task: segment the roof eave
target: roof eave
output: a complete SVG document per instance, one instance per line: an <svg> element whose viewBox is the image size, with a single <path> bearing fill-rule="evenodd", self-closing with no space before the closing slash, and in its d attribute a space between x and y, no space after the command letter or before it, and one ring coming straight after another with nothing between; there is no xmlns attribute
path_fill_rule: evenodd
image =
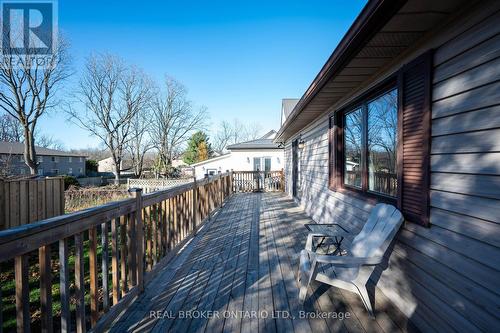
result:
<svg viewBox="0 0 500 333"><path fill-rule="evenodd" d="M232 151L235 150L272 150L283 149L278 146L272 147L264 147L251 146L247 147L228 147L227 149Z"/></svg>
<svg viewBox="0 0 500 333"><path fill-rule="evenodd" d="M351 57L355 55L357 50L365 44L385 23L391 17L408 1L406 0L371 0L365 6L317 75L281 127L275 137L274 142L284 142L283 137L284 133L290 125L326 83Z"/></svg>

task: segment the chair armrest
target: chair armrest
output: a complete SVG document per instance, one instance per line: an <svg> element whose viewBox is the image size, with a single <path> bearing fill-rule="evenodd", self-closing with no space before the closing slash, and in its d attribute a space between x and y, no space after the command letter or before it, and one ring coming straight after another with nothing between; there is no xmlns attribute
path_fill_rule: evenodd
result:
<svg viewBox="0 0 500 333"><path fill-rule="evenodd" d="M312 233L309 233L307 238L305 250L312 251L312 241L314 237L334 238L335 237L347 237L348 235L348 233L343 233L343 232L332 234L320 233L316 233L310 232Z"/></svg>
<svg viewBox="0 0 500 333"><path fill-rule="evenodd" d="M379 264L383 261L383 257L361 257L343 256L323 255L319 255L311 251L308 251L309 255L313 262L324 263L332 264L339 267L346 267L369 266L374 266Z"/></svg>

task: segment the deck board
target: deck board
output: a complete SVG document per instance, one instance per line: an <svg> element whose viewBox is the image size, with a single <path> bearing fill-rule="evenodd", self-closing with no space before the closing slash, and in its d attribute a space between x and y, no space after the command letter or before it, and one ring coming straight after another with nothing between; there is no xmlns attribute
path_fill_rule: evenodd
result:
<svg viewBox="0 0 500 333"><path fill-rule="evenodd" d="M390 314L394 308L384 297L377 298L376 320L370 319L356 295L314 282L303 305L298 301L297 276L298 254L304 247L306 232L304 224L313 222L291 200L278 193L242 193L231 196L219 211L178 255L167 264L157 276L146 285L145 291L117 320L109 331L116 332L237 332L391 332L404 330L410 327L398 312L395 317ZM350 318L342 320L331 318L301 318L298 313L335 312L350 313ZM187 313L204 315L196 317L186 315ZM164 317L151 316L151 311Z"/></svg>

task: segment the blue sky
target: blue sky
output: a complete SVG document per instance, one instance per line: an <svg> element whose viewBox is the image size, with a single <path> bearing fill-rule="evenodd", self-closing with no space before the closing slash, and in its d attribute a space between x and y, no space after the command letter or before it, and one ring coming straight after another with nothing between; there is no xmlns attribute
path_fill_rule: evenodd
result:
<svg viewBox="0 0 500 333"><path fill-rule="evenodd" d="M183 82L188 87L190 99L197 105L207 105L212 129L220 120L237 118L245 122L261 122L264 131L278 128L281 98L301 96L367 1L358 0L342 1L184 1L81 1L59 0L59 28L70 41L76 74L66 86L70 91L74 86L85 58L92 52L106 52L115 54L140 67L157 80L162 80L166 73ZM65 114L55 112L41 122L41 131L50 135L64 143L67 148L81 148L98 145L98 141L79 128L65 121Z"/></svg>

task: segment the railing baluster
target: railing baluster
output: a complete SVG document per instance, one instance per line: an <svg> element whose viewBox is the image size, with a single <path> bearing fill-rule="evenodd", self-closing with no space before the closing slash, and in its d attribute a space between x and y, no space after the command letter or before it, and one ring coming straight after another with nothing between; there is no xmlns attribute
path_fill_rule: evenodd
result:
<svg viewBox="0 0 500 333"><path fill-rule="evenodd" d="M19 332L30 332L30 313L29 309L30 305L29 298L29 291L28 268L28 254L17 256L15 258L15 278L16 308L17 330Z"/></svg>
<svg viewBox="0 0 500 333"><path fill-rule="evenodd" d="M89 228L89 262L90 284L90 296L91 318L91 327L95 326L99 316L98 309L98 277L97 254L97 234L96 227Z"/></svg>
<svg viewBox="0 0 500 333"><path fill-rule="evenodd" d="M151 206L147 206L145 211L146 211L145 217L147 218L147 221L145 225L146 227L146 234L147 252L146 256L147 260L147 270L150 271L152 270L153 261L152 254L152 231L151 210Z"/></svg>
<svg viewBox="0 0 500 333"><path fill-rule="evenodd" d="M136 276L137 278L136 271L136 236L135 217L135 213L128 214L127 233L127 254L128 276L128 286L129 290L136 285Z"/></svg>
<svg viewBox="0 0 500 333"><path fill-rule="evenodd" d="M133 231L132 240L132 249L133 253L131 267L132 283L138 286L140 292L142 292L144 288L144 283L143 279L144 273L144 269L143 265L144 261L144 229L142 217L142 209L143 205L142 196L142 189L136 188L128 190L134 199L136 204L131 225L131 230Z"/></svg>
<svg viewBox="0 0 500 333"><path fill-rule="evenodd" d="M82 333L86 332L85 319L84 287L84 264L83 241L83 236L80 232L74 236L75 248L75 285L76 307L76 327L77 333Z"/></svg>
<svg viewBox="0 0 500 333"><path fill-rule="evenodd" d="M103 308L104 312L108 311L110 306L109 303L109 285L108 281L109 273L108 262L109 264L108 247L109 242L108 235L108 222L106 222L101 224L101 230L102 262L102 270L103 292Z"/></svg>
<svg viewBox="0 0 500 333"><path fill-rule="evenodd" d="M50 245L46 245L39 248L39 257L40 279L40 297L41 311L42 319L41 317L42 332L53 332L52 300L52 291L51 256L51 249Z"/></svg>
<svg viewBox="0 0 500 333"><path fill-rule="evenodd" d="M163 212L162 219L162 242L163 246L162 247L162 257L166 256L167 252L168 243L167 236L167 229L168 217L167 212L168 214L167 201L163 199L162 204L162 214Z"/></svg>
<svg viewBox="0 0 500 333"><path fill-rule="evenodd" d="M127 286L127 271L126 267L127 263L127 237L126 232L127 220L127 216L125 215L120 217L120 277L121 291L122 297L128 292Z"/></svg>
<svg viewBox="0 0 500 333"><path fill-rule="evenodd" d="M111 244L112 248L112 287L113 301L113 305L117 304L121 297L120 296L119 265L120 260L119 257L118 240L119 218L117 218L111 221L111 234L112 240Z"/></svg>
<svg viewBox="0 0 500 333"><path fill-rule="evenodd" d="M172 201L173 201L173 225L174 241L172 245L175 246L178 242L179 237L178 232L179 234L178 221L178 196L175 196Z"/></svg>
<svg viewBox="0 0 500 333"><path fill-rule="evenodd" d="M170 251L171 247L172 237L172 232L171 228L172 222L172 215L171 200L169 199L166 200L167 214L166 233L167 248L167 252Z"/></svg>
<svg viewBox="0 0 500 333"><path fill-rule="evenodd" d="M158 237L157 233L158 233L157 229L158 215L157 206L155 203L152 207L151 221L152 239L152 248L153 266L157 264L157 249L158 245L157 243Z"/></svg>
<svg viewBox="0 0 500 333"><path fill-rule="evenodd" d="M182 240L185 239L189 231L188 228L189 227L187 211L187 192L185 192L181 194L181 198L182 206L181 204L182 210L182 218L181 222L183 226L183 231Z"/></svg>
<svg viewBox="0 0 500 333"><path fill-rule="evenodd" d="M162 201L160 201L157 205L158 225L157 224L158 233L157 237L158 241L158 248L157 252L159 260L163 257L163 249L162 251L163 246L162 239L163 235L162 231L163 227L163 210Z"/></svg>

